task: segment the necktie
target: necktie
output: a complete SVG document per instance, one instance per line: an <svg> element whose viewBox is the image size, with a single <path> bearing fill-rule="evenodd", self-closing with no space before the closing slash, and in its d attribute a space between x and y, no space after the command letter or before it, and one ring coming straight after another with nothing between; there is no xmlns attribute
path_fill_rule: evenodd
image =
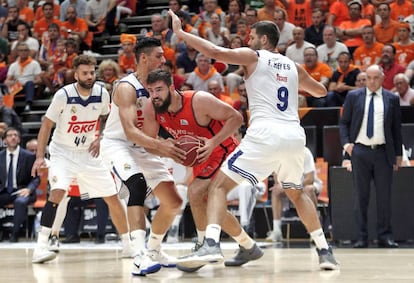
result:
<svg viewBox="0 0 414 283"><path fill-rule="evenodd" d="M13 155L14 154L10 153L10 159L8 173L7 190L10 193L14 192L13 191L13 176L14 178L13 169Z"/></svg>
<svg viewBox="0 0 414 283"><path fill-rule="evenodd" d="M368 138L372 138L374 133L374 97L376 94L375 92L371 94L371 98L369 104L368 112L367 127L367 136Z"/></svg>

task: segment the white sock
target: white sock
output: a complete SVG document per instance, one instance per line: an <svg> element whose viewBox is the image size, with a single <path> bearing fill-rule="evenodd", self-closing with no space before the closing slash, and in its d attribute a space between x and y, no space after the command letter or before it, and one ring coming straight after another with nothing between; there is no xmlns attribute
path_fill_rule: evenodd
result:
<svg viewBox="0 0 414 283"><path fill-rule="evenodd" d="M159 251L161 248L161 243L165 235L165 233L163 234L156 234L151 231L149 237L147 244L148 251L149 250L155 250Z"/></svg>
<svg viewBox="0 0 414 283"><path fill-rule="evenodd" d="M281 226L282 224L280 219L273 219L273 230L279 229L278 230L280 231L281 230Z"/></svg>
<svg viewBox="0 0 414 283"><path fill-rule="evenodd" d="M135 230L130 232L131 239L136 248L143 250L145 249L145 241L146 231L144 230Z"/></svg>
<svg viewBox="0 0 414 283"><path fill-rule="evenodd" d="M244 230L243 228L239 236L233 237L233 238L238 244L244 248L249 250L250 249L253 247L255 242L254 241Z"/></svg>
<svg viewBox="0 0 414 283"><path fill-rule="evenodd" d="M310 233L310 235L318 249L328 249L329 247L327 241L323 232L322 228L320 228Z"/></svg>
<svg viewBox="0 0 414 283"><path fill-rule="evenodd" d="M48 244L49 237L51 233L52 229L52 228L47 227L43 226L42 225L38 234L38 238L37 242L39 246L40 245L47 246Z"/></svg>
<svg viewBox="0 0 414 283"><path fill-rule="evenodd" d="M129 233L124 233L126 234L122 234L121 237L122 246L125 247L129 247L131 244L130 236Z"/></svg>
<svg viewBox="0 0 414 283"><path fill-rule="evenodd" d="M204 240L206 233L206 231L202 231L197 229L197 233L198 243L202 244Z"/></svg>
<svg viewBox="0 0 414 283"><path fill-rule="evenodd" d="M206 230L206 238L210 238L214 240L217 243L219 243L220 240L221 226L217 224L208 224Z"/></svg>

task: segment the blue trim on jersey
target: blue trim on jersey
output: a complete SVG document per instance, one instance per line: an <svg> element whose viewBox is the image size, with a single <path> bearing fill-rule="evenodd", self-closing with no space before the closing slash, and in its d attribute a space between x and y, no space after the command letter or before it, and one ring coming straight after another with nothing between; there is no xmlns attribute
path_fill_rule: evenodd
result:
<svg viewBox="0 0 414 283"><path fill-rule="evenodd" d="M141 89L137 89L136 92L137 98L141 97L145 97L149 98L150 96L148 91L144 88L139 88Z"/></svg>
<svg viewBox="0 0 414 283"><path fill-rule="evenodd" d="M93 95L91 95L87 98L89 99L84 100L81 98L79 93L75 86L75 84L72 85L74 86L76 93L79 95L76 97L69 97L69 96L65 88L62 88L65 90L67 97L67 104L79 104L85 107L86 106L91 103L101 103L102 101L102 96L103 88L101 85L100 94L99 96Z"/></svg>
<svg viewBox="0 0 414 283"><path fill-rule="evenodd" d="M239 157L244 153L240 150L236 153L229 159L228 164L228 169L236 173L244 178L254 186L255 185L259 182L256 177L252 174L234 165L234 163L238 157Z"/></svg>

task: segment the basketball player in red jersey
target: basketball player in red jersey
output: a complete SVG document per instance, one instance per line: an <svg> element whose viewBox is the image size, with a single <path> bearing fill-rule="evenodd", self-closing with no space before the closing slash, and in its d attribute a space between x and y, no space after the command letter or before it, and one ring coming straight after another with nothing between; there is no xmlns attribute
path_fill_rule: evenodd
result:
<svg viewBox="0 0 414 283"><path fill-rule="evenodd" d="M193 179L188 188L188 196L198 235L198 243L196 249L201 245L204 238L207 223L206 214L206 203L207 189L211 181L215 176L227 155L234 150L238 143L233 135L242 124L243 119L240 113L208 92L200 91L190 91L180 92L175 90L171 74L163 70L155 70L150 73L147 79L147 89L150 93L150 97L145 106L143 131L152 137L156 137L161 126L176 139L183 135L191 135L200 137L205 141L205 145L199 149L198 165L193 166ZM226 266L239 266L247 262L261 257L264 253L239 225L237 219L230 213L225 214L223 229L241 246L235 258L224 262ZM176 266L178 269L189 272L195 271L201 267L193 268Z"/></svg>

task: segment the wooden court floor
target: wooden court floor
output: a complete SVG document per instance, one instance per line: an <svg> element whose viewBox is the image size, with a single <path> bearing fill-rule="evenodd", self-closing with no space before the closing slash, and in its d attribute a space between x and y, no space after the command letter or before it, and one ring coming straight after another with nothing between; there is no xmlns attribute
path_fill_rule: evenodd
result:
<svg viewBox="0 0 414 283"><path fill-rule="evenodd" d="M410 248L390 249L368 249L358 250L350 248L334 248L334 252L341 265L340 271L318 271L318 258L314 247L282 247L260 242L265 251L263 258L240 267L225 267L219 264L206 266L195 273L184 273L174 268L163 268L157 273L141 277L135 277L131 276L132 259L122 259L119 243L109 243L102 245L96 245L92 242L87 241L80 244L71 244L61 245L61 250L56 260L43 264L32 264L31 259L35 242L26 242L13 244L6 242L0 243L0 283L29 282L46 283L81 282L117 283L122 282L157 282L161 283L172 282L214 282L237 283L312 282L414 282L414 249ZM192 246L190 242L175 244L164 244L164 249L167 253L177 256L187 254ZM225 258L230 258L237 247L235 243L225 242L222 246Z"/></svg>

